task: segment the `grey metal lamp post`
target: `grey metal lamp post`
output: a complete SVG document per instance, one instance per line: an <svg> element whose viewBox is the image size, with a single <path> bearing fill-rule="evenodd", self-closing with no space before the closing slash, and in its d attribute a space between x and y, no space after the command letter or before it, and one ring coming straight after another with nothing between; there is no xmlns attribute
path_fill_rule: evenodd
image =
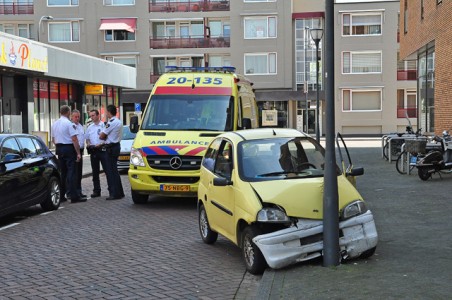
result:
<svg viewBox="0 0 452 300"><path fill-rule="evenodd" d="M319 56L318 58L319 52L319 43L323 36L323 29L321 28L314 28L310 30L311 37L315 43L316 47L316 107L316 129L315 127L316 133L316 141L320 143L320 137L319 116L320 105L319 96Z"/></svg>
<svg viewBox="0 0 452 300"><path fill-rule="evenodd" d="M309 133L309 127L308 104L308 91L307 70L307 56L308 40L309 32L310 28L307 26L305 27L304 36L305 40L304 45L305 49L304 50L304 83L305 103L305 131L308 135Z"/></svg>
<svg viewBox="0 0 452 300"><path fill-rule="evenodd" d="M38 25L37 40L38 41L40 41L40 37L41 25L43 20L51 20L55 19L51 16L42 16L39 21Z"/></svg>

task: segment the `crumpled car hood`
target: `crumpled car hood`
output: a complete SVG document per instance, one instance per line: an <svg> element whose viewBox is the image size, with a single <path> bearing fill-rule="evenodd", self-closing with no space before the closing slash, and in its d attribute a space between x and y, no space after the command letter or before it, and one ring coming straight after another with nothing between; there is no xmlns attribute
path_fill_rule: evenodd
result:
<svg viewBox="0 0 452 300"><path fill-rule="evenodd" d="M314 219L323 219L323 197L324 181L322 177L318 178L289 179L283 180L266 181L258 182L250 182L251 186L265 203L272 203L280 206L285 209L287 215L291 217ZM355 188L344 176L338 176L339 206L339 210L349 203L355 200L362 200L361 196Z"/></svg>

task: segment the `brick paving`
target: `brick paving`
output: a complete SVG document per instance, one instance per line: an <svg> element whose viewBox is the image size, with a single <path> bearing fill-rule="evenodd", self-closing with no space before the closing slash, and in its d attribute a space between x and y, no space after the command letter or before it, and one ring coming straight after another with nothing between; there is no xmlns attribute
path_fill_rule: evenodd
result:
<svg viewBox="0 0 452 300"><path fill-rule="evenodd" d="M133 205L127 175L121 175L126 196L125 200L105 201L107 195L105 175L101 174L103 196L84 203L71 204L64 201L59 210L48 214L41 214L40 207L34 207L9 218L6 222L21 224L0 231L1 246L0 257L0 299L235 299L252 299L260 278L247 274L238 248L221 236L215 245L207 245L202 242L198 231L196 205L194 200L187 199L155 198L146 205ZM83 181L83 192L89 195L92 191L91 177L85 177Z"/></svg>

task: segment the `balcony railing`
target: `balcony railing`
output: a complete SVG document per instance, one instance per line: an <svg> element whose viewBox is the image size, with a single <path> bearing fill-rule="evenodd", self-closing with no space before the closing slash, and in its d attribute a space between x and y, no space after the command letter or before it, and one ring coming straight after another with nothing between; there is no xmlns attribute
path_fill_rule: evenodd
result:
<svg viewBox="0 0 452 300"><path fill-rule="evenodd" d="M30 14L34 14L34 5L32 4L20 4L12 3L10 4L0 4L0 15L19 15Z"/></svg>
<svg viewBox="0 0 452 300"><path fill-rule="evenodd" d="M398 106L397 111L397 118L406 118L407 115L410 118L416 118L417 116L418 111L417 108L399 108Z"/></svg>
<svg viewBox="0 0 452 300"><path fill-rule="evenodd" d="M230 1L228 0L223 1L215 0L202 0L170 1L161 1L149 0L149 12L191 12L204 11L202 12L211 11L230 11Z"/></svg>
<svg viewBox="0 0 452 300"><path fill-rule="evenodd" d="M150 48L155 49L165 49L188 48L223 48L230 47L230 37L207 37L191 36L193 37L175 38L177 37L165 38L150 38Z"/></svg>
<svg viewBox="0 0 452 300"><path fill-rule="evenodd" d="M417 70L398 70L397 73L397 79L398 81L413 80L417 80Z"/></svg>

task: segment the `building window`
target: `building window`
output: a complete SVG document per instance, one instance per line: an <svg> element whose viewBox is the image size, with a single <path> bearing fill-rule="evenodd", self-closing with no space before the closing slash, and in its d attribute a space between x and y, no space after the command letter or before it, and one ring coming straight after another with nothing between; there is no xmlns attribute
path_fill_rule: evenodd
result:
<svg viewBox="0 0 452 300"><path fill-rule="evenodd" d="M404 33L406 34L408 31L408 1L406 0L404 0Z"/></svg>
<svg viewBox="0 0 452 300"><path fill-rule="evenodd" d="M24 38L31 38L30 33L31 31L32 33L32 24L0 24L0 32L3 32L15 35L17 35Z"/></svg>
<svg viewBox="0 0 452 300"><path fill-rule="evenodd" d="M343 62L343 66L342 70L343 74L349 74L372 73L382 73L382 52L342 52Z"/></svg>
<svg viewBox="0 0 452 300"><path fill-rule="evenodd" d="M116 6L131 5L135 5L135 0L104 0L104 5L107 6Z"/></svg>
<svg viewBox="0 0 452 300"><path fill-rule="evenodd" d="M382 13L365 13L367 14L359 13L354 14L349 13L345 13L342 15L343 21L342 32L343 36L371 35L381 35L382 31Z"/></svg>
<svg viewBox="0 0 452 300"><path fill-rule="evenodd" d="M130 32L126 30L105 30L105 41L135 41L135 32Z"/></svg>
<svg viewBox="0 0 452 300"><path fill-rule="evenodd" d="M342 112L351 112L358 111L356 112L375 111L381 111L382 103L381 97L382 93L381 89L371 90L364 90L342 89Z"/></svg>
<svg viewBox="0 0 452 300"><path fill-rule="evenodd" d="M47 5L50 6L78 6L79 4L79 0L47 0Z"/></svg>
<svg viewBox="0 0 452 300"><path fill-rule="evenodd" d="M232 58L228 55L209 55L209 67L215 67L232 66L231 59Z"/></svg>
<svg viewBox="0 0 452 300"><path fill-rule="evenodd" d="M230 25L228 21L220 20L209 20L209 29L210 37L229 37L230 35Z"/></svg>
<svg viewBox="0 0 452 300"><path fill-rule="evenodd" d="M53 22L48 24L49 28L49 42L78 42L80 39L80 26L78 21L72 21L70 22Z"/></svg>
<svg viewBox="0 0 452 300"><path fill-rule="evenodd" d="M276 17L248 17L244 19L244 25L245 23L244 29L245 33L244 34L245 39L251 39L272 38L276 38Z"/></svg>
<svg viewBox="0 0 452 300"><path fill-rule="evenodd" d="M261 53L257 54L256 53L252 54L245 54L245 75L263 75L276 74L276 53Z"/></svg>
<svg viewBox="0 0 452 300"><path fill-rule="evenodd" d="M106 56L105 59L110 61L118 63L132 67L136 68L137 62L136 57L134 56Z"/></svg>
<svg viewBox="0 0 452 300"><path fill-rule="evenodd" d="M398 89L397 92L397 118L405 118L407 117L412 118L417 118L417 98L416 91L414 90L410 90Z"/></svg>

